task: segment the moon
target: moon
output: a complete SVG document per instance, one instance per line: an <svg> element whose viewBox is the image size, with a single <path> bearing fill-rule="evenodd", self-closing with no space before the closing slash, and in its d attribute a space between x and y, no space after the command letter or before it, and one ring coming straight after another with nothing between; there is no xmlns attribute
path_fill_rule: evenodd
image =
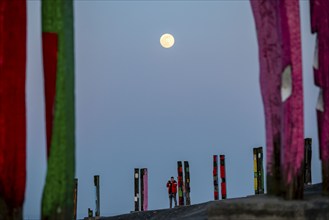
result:
<svg viewBox="0 0 329 220"><path fill-rule="evenodd" d="M160 39L160 43L163 48L170 48L174 45L175 41L174 37L170 34L168 33L166 33L162 35Z"/></svg>

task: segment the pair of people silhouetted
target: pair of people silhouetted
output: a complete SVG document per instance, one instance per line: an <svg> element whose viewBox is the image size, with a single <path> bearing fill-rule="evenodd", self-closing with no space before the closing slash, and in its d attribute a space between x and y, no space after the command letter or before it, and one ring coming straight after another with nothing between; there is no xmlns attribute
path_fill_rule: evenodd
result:
<svg viewBox="0 0 329 220"><path fill-rule="evenodd" d="M176 196L177 192L177 183L174 179L174 177L171 177L171 178L167 183L168 192L170 205L170 208L172 208L172 200L174 200L175 206L176 208L177 204Z"/></svg>

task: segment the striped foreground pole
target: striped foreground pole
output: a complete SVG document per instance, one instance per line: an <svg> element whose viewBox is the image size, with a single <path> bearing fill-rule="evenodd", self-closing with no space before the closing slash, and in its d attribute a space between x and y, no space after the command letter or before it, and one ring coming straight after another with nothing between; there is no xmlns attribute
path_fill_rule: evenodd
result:
<svg viewBox="0 0 329 220"><path fill-rule="evenodd" d="M95 193L96 198L95 201L96 207L95 212L95 216L98 217L100 216L100 179L99 175L95 175L94 177Z"/></svg>
<svg viewBox="0 0 329 220"><path fill-rule="evenodd" d="M186 205L191 205L190 192L190 172L189 163L188 161L184 161L184 169L185 185L185 191L186 201Z"/></svg>
<svg viewBox="0 0 329 220"><path fill-rule="evenodd" d="M177 162L178 178L178 191L179 205L182 206L184 205L183 187L183 177L182 162L180 161Z"/></svg>
<svg viewBox="0 0 329 220"><path fill-rule="evenodd" d="M254 182L255 194L264 194L264 180L263 161L263 151L262 147L257 147L259 148L253 148L254 169Z"/></svg>
<svg viewBox="0 0 329 220"><path fill-rule="evenodd" d="M217 155L213 155L213 175L214 191L214 200L219 200L219 196L218 181L218 157Z"/></svg>
<svg viewBox="0 0 329 220"><path fill-rule="evenodd" d="M47 154L48 158L46 180L43 192L42 203L42 219L73 219L73 210L74 206L72 196L74 192L75 162L75 121L74 68L74 55L73 4L73 0L44 0L41 2L42 16L42 48L43 52L44 84L45 98Z"/></svg>
<svg viewBox="0 0 329 220"><path fill-rule="evenodd" d="M305 140L304 163L304 184L308 184L306 185L312 184L311 168L312 150L312 139L310 138L306 138Z"/></svg>
<svg viewBox="0 0 329 220"><path fill-rule="evenodd" d="M221 185L221 191L222 199L226 199L227 198L226 181L225 164L225 155L220 155L220 169Z"/></svg>
<svg viewBox="0 0 329 220"><path fill-rule="evenodd" d="M26 23L26 1L0 0L0 219L22 219L24 198L26 183L26 102L25 104L26 88L26 36L27 32Z"/></svg>
<svg viewBox="0 0 329 220"><path fill-rule="evenodd" d="M134 197L135 211L139 211L140 210L139 207L140 203L139 202L139 168L135 168L134 171Z"/></svg>

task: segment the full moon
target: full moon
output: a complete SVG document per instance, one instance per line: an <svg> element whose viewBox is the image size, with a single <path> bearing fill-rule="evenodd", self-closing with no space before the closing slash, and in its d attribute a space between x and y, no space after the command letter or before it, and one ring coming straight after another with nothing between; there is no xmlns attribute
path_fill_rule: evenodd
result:
<svg viewBox="0 0 329 220"><path fill-rule="evenodd" d="M166 33L167 34L163 34L160 39L160 43L162 46L162 47L166 48L170 48L174 45L175 41L174 37L170 34Z"/></svg>

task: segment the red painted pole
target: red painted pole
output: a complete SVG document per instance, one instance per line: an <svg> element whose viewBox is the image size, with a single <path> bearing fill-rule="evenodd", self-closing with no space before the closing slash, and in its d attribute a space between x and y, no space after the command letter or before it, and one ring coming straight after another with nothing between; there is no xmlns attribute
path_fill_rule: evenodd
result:
<svg viewBox="0 0 329 220"><path fill-rule="evenodd" d="M26 181L26 106L25 102L26 66L26 1L0 0L0 219L22 219L22 209L24 201Z"/></svg>
<svg viewBox="0 0 329 220"><path fill-rule="evenodd" d="M178 168L177 167L178 171L178 189L179 205L182 206L184 205L183 186L183 175L182 162L180 161L177 162Z"/></svg>
<svg viewBox="0 0 329 220"><path fill-rule="evenodd" d="M225 164L225 155L220 155L220 169L221 185L221 189L222 199L226 199L227 198L226 181Z"/></svg>
<svg viewBox="0 0 329 220"><path fill-rule="evenodd" d="M213 175L214 191L214 200L219 200L219 196L218 183L218 157L217 155L213 155Z"/></svg>

